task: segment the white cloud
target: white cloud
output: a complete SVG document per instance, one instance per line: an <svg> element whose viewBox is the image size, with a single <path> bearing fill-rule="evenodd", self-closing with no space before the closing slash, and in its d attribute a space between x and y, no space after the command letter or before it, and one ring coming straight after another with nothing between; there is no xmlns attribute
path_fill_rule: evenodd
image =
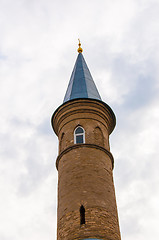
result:
<svg viewBox="0 0 159 240"><path fill-rule="evenodd" d="M1 114L0 125L0 138L1 142L0 151L0 188L1 192L0 205L0 236L1 240L17 239L56 239L56 203L57 173L55 167L58 146L57 139L52 131L50 120L52 113L62 102L77 54L77 40L80 36L84 51L84 55L103 100L110 104L117 116L117 127L111 137L111 150L115 159L115 166L114 173L122 239L130 240L135 239L141 240L156 239L159 234L157 225L159 213L158 202L159 197L158 186L158 129L159 116L158 105L158 62L159 58L158 49L158 25L159 19L158 15L159 5L158 0L129 0L113 1L107 0L91 1L85 0L79 1L23 0L7 1L0 1L0 110Z"/></svg>

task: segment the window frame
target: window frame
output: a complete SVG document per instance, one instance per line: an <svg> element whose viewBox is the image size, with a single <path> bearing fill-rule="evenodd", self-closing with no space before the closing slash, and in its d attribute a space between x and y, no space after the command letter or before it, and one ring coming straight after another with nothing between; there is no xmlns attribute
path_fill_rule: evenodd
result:
<svg viewBox="0 0 159 240"><path fill-rule="evenodd" d="M81 126L77 126L74 131L74 144L84 144L85 142L85 131L83 127ZM76 141L76 137L79 136L83 136L83 142L81 143L77 143ZM83 133L75 133L78 128L81 128L83 131Z"/></svg>

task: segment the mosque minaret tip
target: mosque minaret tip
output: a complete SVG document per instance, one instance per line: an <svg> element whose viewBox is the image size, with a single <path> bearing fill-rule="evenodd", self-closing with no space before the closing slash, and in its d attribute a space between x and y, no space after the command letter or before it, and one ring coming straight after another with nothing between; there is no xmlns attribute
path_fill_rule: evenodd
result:
<svg viewBox="0 0 159 240"><path fill-rule="evenodd" d="M59 153L56 161L56 165L58 172L58 198L57 221L57 240L121 240L119 226L114 185L113 180L113 172L114 160L110 151L109 136L115 127L116 119L112 110L107 104L102 101L87 65L83 56L83 49L79 40L78 56L68 85L63 104L57 108L53 115L51 120L53 129L59 140Z"/></svg>

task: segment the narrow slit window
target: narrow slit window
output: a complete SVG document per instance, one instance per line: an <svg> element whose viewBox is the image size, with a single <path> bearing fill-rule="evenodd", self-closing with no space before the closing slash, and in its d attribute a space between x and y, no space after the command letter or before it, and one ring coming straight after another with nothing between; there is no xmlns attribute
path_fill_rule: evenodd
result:
<svg viewBox="0 0 159 240"><path fill-rule="evenodd" d="M81 226L83 224L85 224L85 209L83 205L81 205L80 210L80 222Z"/></svg>
<svg viewBox="0 0 159 240"><path fill-rule="evenodd" d="M76 144L80 143L78 144L85 143L85 133L83 128L82 127L78 127L75 129L74 136L74 143Z"/></svg>

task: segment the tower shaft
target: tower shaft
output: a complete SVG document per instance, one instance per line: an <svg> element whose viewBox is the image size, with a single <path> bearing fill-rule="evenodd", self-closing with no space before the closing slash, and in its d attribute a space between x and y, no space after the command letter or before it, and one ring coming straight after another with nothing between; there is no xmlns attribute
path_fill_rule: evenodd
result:
<svg viewBox="0 0 159 240"><path fill-rule="evenodd" d="M109 106L102 101L90 99L75 99L65 103L58 108L53 115L52 120L52 126L59 139L59 154L57 158L56 164L58 171L58 213L57 220L58 224L57 229L57 240L89 239L120 240L120 235L114 187L112 172L114 162L109 145L109 134L113 131L115 124L115 115Z"/></svg>

